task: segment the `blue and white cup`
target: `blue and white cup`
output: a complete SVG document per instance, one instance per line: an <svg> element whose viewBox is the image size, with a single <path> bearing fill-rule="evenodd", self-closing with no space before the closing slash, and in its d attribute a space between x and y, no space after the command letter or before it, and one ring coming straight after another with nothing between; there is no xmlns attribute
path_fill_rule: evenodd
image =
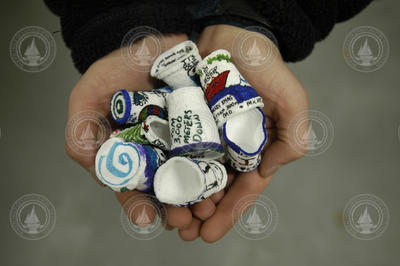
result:
<svg viewBox="0 0 400 266"><path fill-rule="evenodd" d="M198 78L196 72L196 66L202 60L196 44L191 41L184 41L161 54L154 62L151 71L151 76L164 81L167 85L173 89L182 88L180 87L198 86Z"/></svg>
<svg viewBox="0 0 400 266"><path fill-rule="evenodd" d="M199 87L183 87L175 90L167 96L167 106L169 114L169 127L171 139L171 149L169 155L170 157L177 156L187 156L196 159L216 159L222 156L224 152L217 126L205 100L203 90Z"/></svg>
<svg viewBox="0 0 400 266"><path fill-rule="evenodd" d="M101 182L115 191L120 192L130 191L136 189L140 191L147 192L152 190L154 176L157 169L166 160L166 156L163 151L157 148L132 142L126 142L120 138L114 137L106 141L101 147L96 155L95 164L96 176Z"/></svg>
<svg viewBox="0 0 400 266"><path fill-rule="evenodd" d="M199 75L200 81L210 108L217 124L218 128L222 127L224 123L234 116L252 109L261 108L264 106L262 98L257 93L239 72L230 59L231 57L230 53L225 50L221 49L213 52L202 60L197 66L197 74Z"/></svg>
<svg viewBox="0 0 400 266"><path fill-rule="evenodd" d="M121 90L115 93L112 98L111 103L111 113L113 118L117 123L121 125L126 124L133 124L139 122L141 122L150 115L156 115L164 119L168 120L168 114L166 108L166 102L165 98L172 90L168 88L162 88L153 90L145 91L138 91L132 92L125 90Z"/></svg>
<svg viewBox="0 0 400 266"><path fill-rule="evenodd" d="M223 125L222 133L227 152L227 158L230 165L236 170L242 172L248 172L257 168L261 161L261 152L267 141L266 118L261 109L256 108L232 117Z"/></svg>
<svg viewBox="0 0 400 266"><path fill-rule="evenodd" d="M213 194L225 188L227 181L227 173L225 167L217 161L209 160L205 161L201 160L194 160L184 157L172 157L157 170L154 180L154 191L157 198L161 202L178 206L187 206L203 200L209 197Z"/></svg>

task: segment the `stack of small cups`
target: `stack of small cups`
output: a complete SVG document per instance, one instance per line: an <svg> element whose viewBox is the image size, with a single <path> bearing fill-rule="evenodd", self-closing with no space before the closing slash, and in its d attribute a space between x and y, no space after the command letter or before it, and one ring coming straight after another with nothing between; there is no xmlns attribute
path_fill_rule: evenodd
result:
<svg viewBox="0 0 400 266"><path fill-rule="evenodd" d="M102 145L96 157L96 173L99 180L116 191L138 190L155 193L156 197L162 202L179 206L186 206L202 200L223 189L227 182L227 171L221 163L227 160L234 169L244 172L253 170L258 166L261 157L260 153L267 139L265 126L266 120L261 108L264 104L255 91L243 78L230 60L229 51L217 50L202 60L195 44L190 41L185 41L166 51L156 59L151 70L151 76L163 81L170 87L150 91L130 92L122 90L114 94L111 103L112 118L119 124L130 127L113 132L110 139Z"/></svg>

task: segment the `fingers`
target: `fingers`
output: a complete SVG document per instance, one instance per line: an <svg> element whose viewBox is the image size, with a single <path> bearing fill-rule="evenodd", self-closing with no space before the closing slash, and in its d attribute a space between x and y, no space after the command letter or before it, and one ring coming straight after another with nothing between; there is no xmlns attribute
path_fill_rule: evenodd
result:
<svg viewBox="0 0 400 266"><path fill-rule="evenodd" d="M210 198L215 205L218 204L219 201L223 198L225 193L224 194L224 190L222 190L218 192L213 194Z"/></svg>
<svg viewBox="0 0 400 266"><path fill-rule="evenodd" d="M122 206L126 214L134 224L146 226L142 224L138 224L137 220L144 210L147 215L149 219L149 224L153 223L154 219L157 214L157 210L158 206L145 194L139 191L133 190L134 191L120 192L115 192L116 197ZM192 221L192 216L191 211L187 208L182 208L169 205L165 206L167 220L162 222L166 230L171 230L174 228L183 229L187 228L191 225Z"/></svg>
<svg viewBox="0 0 400 266"><path fill-rule="evenodd" d="M191 206L191 210L194 216L203 221L209 218L214 213L216 208L214 202L209 198L208 198L204 200Z"/></svg>
<svg viewBox="0 0 400 266"><path fill-rule="evenodd" d="M181 207L177 207L170 205L166 205L167 215L167 221L170 226L175 227L181 229L187 228L191 224L193 217L192 219L192 214L189 208Z"/></svg>
<svg viewBox="0 0 400 266"><path fill-rule="evenodd" d="M179 230L179 234L182 239L186 241L192 241L196 239L196 238L200 236L200 231L202 222L200 219L194 218L193 218L191 223L187 228Z"/></svg>
<svg viewBox="0 0 400 266"><path fill-rule="evenodd" d="M147 226L153 222L157 214L154 204L146 195L140 192L134 190L134 191L123 192L123 193L119 192L115 192L116 197L122 206L125 213L130 220L135 224L141 226ZM143 210L149 219L149 224L142 224L138 218L143 214Z"/></svg>
<svg viewBox="0 0 400 266"><path fill-rule="evenodd" d="M269 183L273 177L265 178L261 177L256 170L251 172L240 174L235 180L235 181L225 196L219 203L214 214L206 221L203 224L201 228L200 235L205 242L215 242L224 236L233 226L233 212L237 202L244 197L250 194L260 194Z"/></svg>

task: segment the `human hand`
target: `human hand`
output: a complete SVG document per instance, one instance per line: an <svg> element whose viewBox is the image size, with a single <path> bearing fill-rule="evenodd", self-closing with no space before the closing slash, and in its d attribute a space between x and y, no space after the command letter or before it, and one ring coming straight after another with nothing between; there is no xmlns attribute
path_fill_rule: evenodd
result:
<svg viewBox="0 0 400 266"><path fill-rule="evenodd" d="M303 156L306 151L306 146L294 150L289 141L288 126L298 113L308 110L308 97L306 91L283 61L276 46L266 37L254 32L246 32L246 34L255 35L264 39L272 49L275 59L271 62L265 62L266 66L261 66L263 71L252 71L237 64L239 55L232 48L237 36L245 31L237 27L225 25L214 25L206 28L199 37L198 46L201 56L205 57L216 49L224 49L230 51L232 57L231 59L243 76L252 86L264 100L264 106L263 111L267 117L268 142L263 151L263 158L259 168L248 173L230 173L226 189L191 207L195 222L196 218L204 222L198 221L187 229L180 229L181 237L187 240L192 240L200 236L207 242L213 242L223 237L233 226L233 212L236 203L245 196L251 194L260 194L270 182L273 175L279 167ZM307 132L308 124L304 123L300 128L298 133L302 134Z"/></svg>
<svg viewBox="0 0 400 266"><path fill-rule="evenodd" d="M114 93L120 89L139 90L153 89L158 87L155 80L150 77L150 70L151 64L149 64L147 71L136 71L128 65L125 59L123 58L121 49L129 49L126 47L119 49L96 61L87 71L72 90L69 101L68 122L75 118L81 111L94 111L103 117L106 117L112 125L114 123L110 117L110 101ZM90 154L81 152L79 148L74 147L74 140L67 136L66 151L68 155L91 173L97 182L101 183L97 179L94 168L96 152L99 147L91 152ZM174 227L181 228L186 228L192 223L192 216L191 211L187 208L180 208L168 205L166 207L167 215L166 228L170 229ZM170 34L162 36L160 42L164 44L162 50L157 52L161 53L181 42L187 40L187 36L183 34L175 35ZM130 199L143 193L136 191L131 191L120 193L116 192L115 194L118 200L122 205ZM129 218L135 221L142 208L135 206L134 211ZM94 135L100 134L97 123L91 123L91 129ZM97 117L88 117L85 125L79 127L84 129L89 122L89 119L100 119ZM146 208L149 218L155 217L150 208ZM142 44L143 40L134 44L138 47ZM145 43L150 43L153 41L149 39ZM67 132L73 129L67 127ZM128 204L135 204L132 200ZM85 143L81 143L80 146L85 146ZM158 55L153 55L154 59ZM86 141L82 138L80 141ZM138 197L142 199L146 197Z"/></svg>

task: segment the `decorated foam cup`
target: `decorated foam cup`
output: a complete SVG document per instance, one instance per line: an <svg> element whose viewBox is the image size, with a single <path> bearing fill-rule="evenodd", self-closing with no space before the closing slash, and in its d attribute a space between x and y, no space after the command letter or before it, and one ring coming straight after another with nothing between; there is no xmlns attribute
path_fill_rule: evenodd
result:
<svg viewBox="0 0 400 266"><path fill-rule="evenodd" d="M210 108L217 124L218 128L221 128L226 121L239 113L245 112L249 110L264 106L262 98L257 93L243 77L239 72L230 59L230 53L225 50L221 49L213 52L202 60L197 66L197 74L199 75L200 81Z"/></svg>
<svg viewBox="0 0 400 266"><path fill-rule="evenodd" d="M147 117L143 122L135 124L131 127L122 130L118 129L113 132L111 137L118 137L130 142L135 142L141 144L145 144L154 146L159 148L163 150L170 150L171 143L169 129L169 125L168 121L157 116L153 115Z"/></svg>
<svg viewBox="0 0 400 266"><path fill-rule="evenodd" d="M169 113L169 125L171 140L171 149L169 153L169 157L178 156L186 156L197 159L216 159L222 156L224 152L221 142L218 130L213 117L206 103L202 89L199 87L186 87L177 89L167 96L167 106Z"/></svg>
<svg viewBox="0 0 400 266"><path fill-rule="evenodd" d="M261 152L267 140L266 118L263 112L258 108L243 112L229 119L223 126L222 131L223 139L226 145L228 162L235 170L242 172L248 172L257 168L261 160Z"/></svg>
<svg viewBox="0 0 400 266"><path fill-rule="evenodd" d="M130 92L126 90L121 90L115 93L112 98L111 103L111 113L114 120L120 125L125 124L133 124L142 121L150 115L155 115L165 119L168 117L165 98L171 91L171 89L167 88L154 89L156 90Z"/></svg>
<svg viewBox="0 0 400 266"><path fill-rule="evenodd" d="M154 62L151 71L151 76L164 81L167 85L173 89L182 88L180 87L197 86L198 84L198 78L196 72L196 66L202 60L196 44L191 41L184 41L161 54Z"/></svg>
<svg viewBox="0 0 400 266"><path fill-rule="evenodd" d="M172 157L157 170L154 180L154 191L156 196L159 200L161 202L178 206L187 206L203 200L204 199L221 190L226 186L227 180L227 173L225 167L217 161L211 160L204 161L202 160L195 160L185 157Z"/></svg>
<svg viewBox="0 0 400 266"><path fill-rule="evenodd" d="M153 187L153 181L156 170L166 159L166 155L160 149L147 145L142 145L132 142L125 142L122 138L114 137L106 141L100 148L96 156L95 163L96 176L101 182L115 191L120 192L129 191L135 189L145 192L151 191Z"/></svg>

